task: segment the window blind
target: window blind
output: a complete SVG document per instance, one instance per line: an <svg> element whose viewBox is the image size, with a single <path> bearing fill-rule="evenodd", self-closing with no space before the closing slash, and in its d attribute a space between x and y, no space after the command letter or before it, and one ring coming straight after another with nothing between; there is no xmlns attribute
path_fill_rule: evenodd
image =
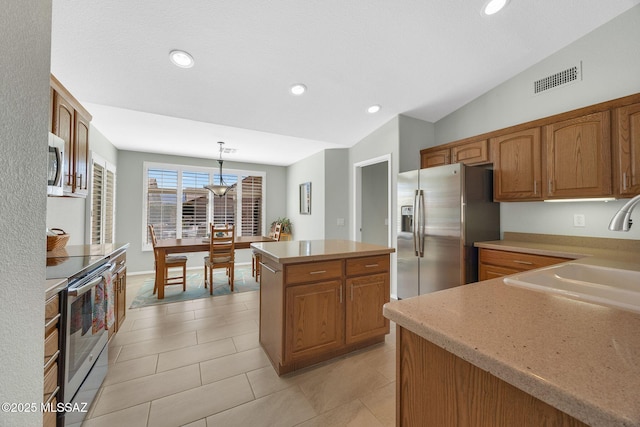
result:
<svg viewBox="0 0 640 427"><path fill-rule="evenodd" d="M102 243L102 230L103 222L102 224L103 212L103 182L104 168L100 165L94 162L93 167L91 194L91 236L90 240L91 244L98 244Z"/></svg>
<svg viewBox="0 0 640 427"><path fill-rule="evenodd" d="M241 231L243 236L253 236L261 234L262 220L262 176L246 176L242 178L242 229Z"/></svg>
<svg viewBox="0 0 640 427"><path fill-rule="evenodd" d="M178 171L165 169L148 169L148 176L147 201L147 224L153 225L157 239L176 238L177 213L178 189ZM151 243L150 237L147 230L147 238L146 243Z"/></svg>
<svg viewBox="0 0 640 427"><path fill-rule="evenodd" d="M199 172L184 171L182 174L182 237L205 237L208 232L208 213L209 197L210 191L202 187L209 183L209 173Z"/></svg>

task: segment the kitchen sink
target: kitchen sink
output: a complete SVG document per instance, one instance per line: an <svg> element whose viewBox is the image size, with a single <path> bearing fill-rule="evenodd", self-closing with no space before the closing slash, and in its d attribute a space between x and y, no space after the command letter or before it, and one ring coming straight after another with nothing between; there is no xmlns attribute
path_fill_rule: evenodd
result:
<svg viewBox="0 0 640 427"><path fill-rule="evenodd" d="M566 296L604 305L617 307L633 311L640 312L640 271L619 269L593 265L574 263L561 264L519 274L505 278L504 282L509 285L517 286Z"/></svg>

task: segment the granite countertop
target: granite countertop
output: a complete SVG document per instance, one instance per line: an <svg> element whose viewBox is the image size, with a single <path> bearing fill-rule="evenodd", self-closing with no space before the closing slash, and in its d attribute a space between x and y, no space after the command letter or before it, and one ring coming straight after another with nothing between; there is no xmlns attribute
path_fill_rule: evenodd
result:
<svg viewBox="0 0 640 427"><path fill-rule="evenodd" d="M502 277L386 304L384 308L384 315L399 325L543 401L592 426L640 426L640 362L640 314L551 294L505 285ZM490 248L573 258L584 257L577 262L620 268L640 270L640 251L635 250L636 241L629 242L630 247L597 249L552 243L548 245L538 242L519 242L513 240L481 243L476 246Z"/></svg>
<svg viewBox="0 0 640 427"><path fill-rule="evenodd" d="M73 257L78 256L108 256L117 251L128 248L129 243L114 243L112 244L84 245L69 245L63 248L53 250L47 252L47 258Z"/></svg>
<svg viewBox="0 0 640 427"><path fill-rule="evenodd" d="M303 240L301 241L288 241L252 243L251 248L260 253L264 256L272 259L280 264L317 261L341 258L346 258L389 254L395 251L394 248L378 245L346 240Z"/></svg>
<svg viewBox="0 0 640 427"><path fill-rule="evenodd" d="M61 279L46 279L44 285L45 297L45 301L47 300L67 287L68 283L67 278Z"/></svg>

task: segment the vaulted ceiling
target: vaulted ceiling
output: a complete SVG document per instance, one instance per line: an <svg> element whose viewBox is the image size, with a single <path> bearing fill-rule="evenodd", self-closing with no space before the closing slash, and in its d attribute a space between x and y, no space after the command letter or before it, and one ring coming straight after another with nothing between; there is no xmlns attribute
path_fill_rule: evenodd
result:
<svg viewBox="0 0 640 427"><path fill-rule="evenodd" d="M51 72L92 112L94 126L119 149L213 158L218 156L217 140L238 151L223 156L226 160L279 165L287 165L326 148L348 148L399 113L434 122L634 6L639 0L512 0L501 13L487 17L480 12L485 0L232 0L140 0L53 0ZM178 68L169 61L168 53L176 48L189 52L196 62L192 68ZM292 96L288 89L295 83L304 83L309 90L302 96ZM377 103L382 108L377 114L368 114L367 108Z"/></svg>

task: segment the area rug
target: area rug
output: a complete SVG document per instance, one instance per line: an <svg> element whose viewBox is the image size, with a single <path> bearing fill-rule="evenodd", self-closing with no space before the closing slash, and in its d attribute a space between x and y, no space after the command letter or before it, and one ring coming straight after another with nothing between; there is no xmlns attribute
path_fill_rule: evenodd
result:
<svg viewBox="0 0 640 427"><path fill-rule="evenodd" d="M150 278L145 281L132 302L130 308L138 308L153 305L211 297L208 288L204 288L204 278L203 271L193 272L188 271L186 291L182 292L182 285L173 285L165 287L165 298L160 300L153 294L154 278ZM259 284L251 274L251 266L240 266L235 268L234 276L234 293L238 293L259 290ZM231 293L228 283L228 278L225 273L225 269L214 270L213 278L214 286L213 296L227 295Z"/></svg>

